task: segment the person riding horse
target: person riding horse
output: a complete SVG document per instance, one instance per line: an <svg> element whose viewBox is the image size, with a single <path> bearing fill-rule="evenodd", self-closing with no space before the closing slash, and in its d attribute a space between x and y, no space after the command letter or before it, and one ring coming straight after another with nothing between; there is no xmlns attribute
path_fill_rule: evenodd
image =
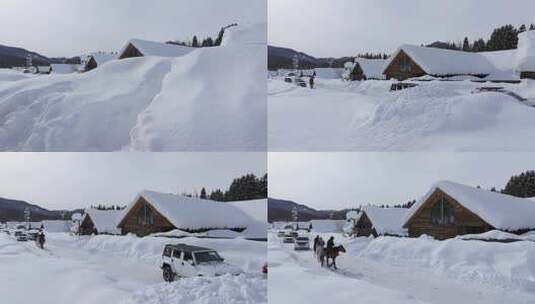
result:
<svg viewBox="0 0 535 304"><path fill-rule="evenodd" d="M335 269L337 269L336 263L336 259L340 252L346 252L344 247L342 245L336 246L334 246L334 238L332 235L327 242L327 246L325 249L321 248L320 254L318 254L321 265L322 267L326 261L327 267L332 267ZM329 263L329 259L331 259L331 263Z"/></svg>
<svg viewBox="0 0 535 304"><path fill-rule="evenodd" d="M44 249L45 237L44 232L41 231L38 235L36 240L38 244L38 246L42 249Z"/></svg>

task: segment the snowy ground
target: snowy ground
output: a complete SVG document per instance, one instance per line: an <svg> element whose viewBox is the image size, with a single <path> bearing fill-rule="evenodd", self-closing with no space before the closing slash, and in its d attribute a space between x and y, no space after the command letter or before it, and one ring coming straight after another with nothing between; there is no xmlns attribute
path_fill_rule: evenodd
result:
<svg viewBox="0 0 535 304"><path fill-rule="evenodd" d="M465 241L457 239L443 242L426 239L415 239L381 238L375 239L361 238L350 240L336 234L336 243L345 245L347 253L341 255L337 261L339 270L335 271L321 268L310 251L293 251L293 244L282 244L274 233L269 233L268 258L270 269L268 288L270 303L432 303L440 304L455 303L516 303L531 303L535 296L535 243L526 241L508 244L490 243L479 241ZM329 235L323 234L324 240Z"/></svg>
<svg viewBox="0 0 535 304"><path fill-rule="evenodd" d="M469 81L453 82L417 82L419 87L396 92L389 92L391 81L344 82L340 80L317 79L316 89L302 88L284 82L280 79L269 79L268 84L268 115L269 119L268 134L269 147L271 151L435 151L535 151L535 141L529 140L535 132L535 108L526 104L535 101L535 81L525 81L520 84L510 84L474 83ZM512 91L529 100L525 104L502 93L485 93L471 94L475 89L484 86L499 86Z"/></svg>
<svg viewBox="0 0 535 304"><path fill-rule="evenodd" d="M9 70L0 69L0 151L115 151L124 150L147 151L265 151L267 133L265 68L266 64L266 23L230 29L223 46L197 49L182 57L174 58L148 57L113 60L87 73L79 74L29 76Z"/></svg>
<svg viewBox="0 0 535 304"><path fill-rule="evenodd" d="M182 303L267 303L267 282L259 269L266 259L266 242L247 241L242 239L228 240L220 240L189 238L180 239L180 242L214 248L230 263L241 267L247 273L239 276L225 276L214 278L197 278L183 279L173 283L164 283L157 263L164 243L175 242L167 238L144 238L112 236L104 236L76 238L65 234L49 234L44 252L37 248L33 242L18 242L6 235L0 233L0 287L2 300L11 303L51 303L55 304L68 303L116 303L131 304L140 303L159 304Z"/></svg>

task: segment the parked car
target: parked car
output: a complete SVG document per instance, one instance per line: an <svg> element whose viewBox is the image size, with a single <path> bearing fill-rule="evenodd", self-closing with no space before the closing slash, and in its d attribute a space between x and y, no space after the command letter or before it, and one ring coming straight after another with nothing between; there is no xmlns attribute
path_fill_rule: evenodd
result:
<svg viewBox="0 0 535 304"><path fill-rule="evenodd" d="M294 243L294 236L288 233L288 234L285 235L283 239L283 243Z"/></svg>
<svg viewBox="0 0 535 304"><path fill-rule="evenodd" d="M167 244L164 248L161 265L164 280L168 282L174 281L176 277L214 276L218 276L226 274L238 275L242 273L242 270L234 266L224 262L224 259L213 249L183 244Z"/></svg>
<svg viewBox="0 0 535 304"><path fill-rule="evenodd" d="M307 85L305 81L301 78L295 78L295 84L301 87L307 87Z"/></svg>
<svg viewBox="0 0 535 304"><path fill-rule="evenodd" d="M294 246L294 250L310 250L310 241L308 237L304 236L300 236L296 238L295 239Z"/></svg>
<svg viewBox="0 0 535 304"><path fill-rule="evenodd" d="M14 236L17 241L28 241L28 237L27 236L24 232L20 231L15 231Z"/></svg>
<svg viewBox="0 0 535 304"><path fill-rule="evenodd" d="M39 234L39 230L35 229L31 229L27 232L27 236L29 240L36 240L36 239Z"/></svg>

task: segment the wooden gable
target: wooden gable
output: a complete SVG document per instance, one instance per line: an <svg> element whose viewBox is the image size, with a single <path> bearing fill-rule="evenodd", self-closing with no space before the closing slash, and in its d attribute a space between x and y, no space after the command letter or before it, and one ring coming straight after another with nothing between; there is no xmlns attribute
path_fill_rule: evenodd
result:
<svg viewBox="0 0 535 304"><path fill-rule="evenodd" d="M356 234L357 237L364 236L371 236L369 235L377 236L377 233L373 226L373 224L365 212L363 212L359 219L355 224L355 227L354 227Z"/></svg>
<svg viewBox="0 0 535 304"><path fill-rule="evenodd" d="M453 237L464 234L480 233L495 229L491 225L486 222L476 214L466 208L458 201L440 189L438 187L408 220L404 227L408 229L410 237L418 237L424 234L432 236L437 239L444 239ZM453 208L454 220L453 224L445 225L441 225L433 224L431 217L431 210L434 204L443 197Z"/></svg>
<svg viewBox="0 0 535 304"><path fill-rule="evenodd" d="M121 54L119 57L119 59L131 58L138 57L143 57L144 55L131 43L129 43L129 44Z"/></svg>
<svg viewBox="0 0 535 304"><path fill-rule="evenodd" d="M427 74L424 69L406 53L401 49L396 56L390 63L385 70L384 73L387 79L392 79L405 80L409 78L425 76Z"/></svg>
<svg viewBox="0 0 535 304"><path fill-rule="evenodd" d="M94 224L94 223L89 215L90 214L86 214L83 220L80 224L78 233L81 235L90 235L94 233L98 233Z"/></svg>
<svg viewBox="0 0 535 304"><path fill-rule="evenodd" d="M160 232L164 232L176 229L176 227L150 203L142 197L139 198L134 205L124 217L118 225L122 230L122 234L133 233L139 236L143 236L154 233ZM140 210L143 206L147 206L151 211L153 215L153 223L149 225L143 225L138 222L138 214Z"/></svg>

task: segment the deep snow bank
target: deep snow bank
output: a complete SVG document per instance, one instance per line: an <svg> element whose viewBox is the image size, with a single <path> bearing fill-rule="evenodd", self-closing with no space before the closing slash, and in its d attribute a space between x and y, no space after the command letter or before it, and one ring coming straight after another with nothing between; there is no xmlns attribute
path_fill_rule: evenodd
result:
<svg viewBox="0 0 535 304"><path fill-rule="evenodd" d="M328 150L351 151L490 151L535 150L535 142L527 140L535 130L535 108L530 107L503 93L473 93L475 89L489 84L473 83L469 81L449 82L438 81L428 82L418 82L418 87L396 92L388 92L392 81L370 81L349 83L340 81L326 81L318 79L316 89L300 88L284 83L279 79L268 80L269 91L269 133L270 151L324 151ZM535 98L535 82L527 80L519 84L499 84L499 86L517 93L526 98Z"/></svg>
<svg viewBox="0 0 535 304"><path fill-rule="evenodd" d="M235 276L227 275L215 278L193 278L170 283L162 283L150 286L142 291L136 293L121 303L126 304L132 304L136 303L151 304L192 303L190 304L227 303L241 303L246 304L267 303L267 296L266 279L260 275L244 274L246 275Z"/></svg>
<svg viewBox="0 0 535 304"><path fill-rule="evenodd" d="M510 243L504 243L477 241L467 241L459 239L451 239L443 241L439 241L424 237L416 238L380 237L376 239L366 238L357 238L346 243L348 251L346 258L352 255L377 261L405 267L422 267L439 274L470 281L476 281L493 285L512 287L532 292L535 291L535 242L525 241Z"/></svg>
<svg viewBox="0 0 535 304"><path fill-rule="evenodd" d="M0 150L53 151L97 151L142 150L164 151L179 150L266 150L266 102L265 89L266 45L242 42L265 34L260 32L256 26L249 29L241 28L247 35L234 44L231 39L225 46L198 49L182 57L172 58L148 57L113 60L85 74L49 75L6 81L0 75Z"/></svg>
<svg viewBox="0 0 535 304"><path fill-rule="evenodd" d="M213 239L189 237L177 239L161 237L146 237L140 238L132 235L122 236L114 236L100 235L91 237L82 237L79 244L85 249L94 252L104 253L153 264L158 267L165 243L166 244L185 243L189 245L193 245L211 248L217 250L226 261L241 268L246 272L259 273L262 266L267 260L267 254L266 250L267 246L265 242L251 241L243 239Z"/></svg>

